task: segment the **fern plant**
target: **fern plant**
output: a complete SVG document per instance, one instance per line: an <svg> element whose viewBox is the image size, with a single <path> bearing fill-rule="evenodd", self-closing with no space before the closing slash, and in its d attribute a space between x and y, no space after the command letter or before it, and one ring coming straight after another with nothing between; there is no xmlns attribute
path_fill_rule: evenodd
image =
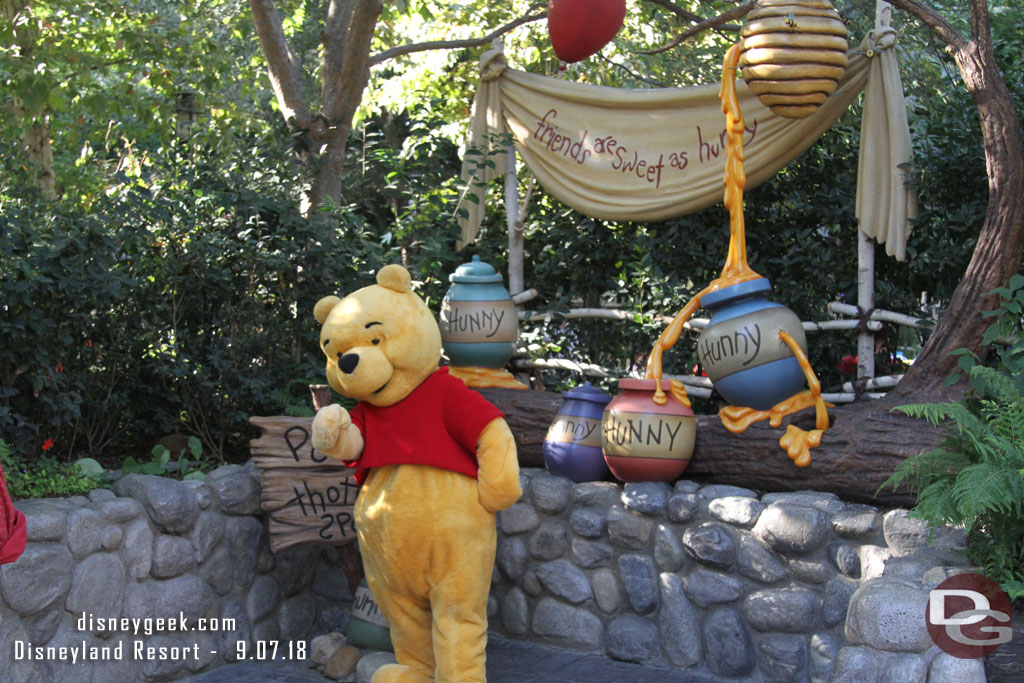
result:
<svg viewBox="0 0 1024 683"><path fill-rule="evenodd" d="M972 388L958 403L904 405L896 408L909 415L945 428L947 435L937 448L908 458L900 464L882 487L906 485L918 493L912 515L934 524L961 526L966 530L968 557L989 576L999 582L1012 599L1024 597L1024 343L1021 338L1024 303L1024 276L1016 275L1008 287L995 290L1000 296L1000 307L984 315L998 318L984 333L983 345L1002 342L1005 346L992 365L983 365L974 353L961 349L956 352L960 357L958 371L948 379L953 382L966 375Z"/></svg>

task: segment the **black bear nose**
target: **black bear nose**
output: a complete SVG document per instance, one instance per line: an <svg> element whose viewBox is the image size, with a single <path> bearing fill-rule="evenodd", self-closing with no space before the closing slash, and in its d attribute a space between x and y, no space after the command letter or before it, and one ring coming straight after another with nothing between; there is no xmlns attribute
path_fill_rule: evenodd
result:
<svg viewBox="0 0 1024 683"><path fill-rule="evenodd" d="M359 361L359 355L356 353L350 353L339 356L339 360L338 365L341 371L346 374L351 374L357 366Z"/></svg>

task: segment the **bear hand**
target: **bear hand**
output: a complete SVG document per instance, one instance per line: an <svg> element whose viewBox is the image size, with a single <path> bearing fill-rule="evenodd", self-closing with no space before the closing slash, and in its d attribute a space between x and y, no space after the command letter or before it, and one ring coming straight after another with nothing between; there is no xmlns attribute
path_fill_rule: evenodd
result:
<svg viewBox="0 0 1024 683"><path fill-rule="evenodd" d="M353 426L350 415L346 409L336 403L325 407L319 410L314 418L312 428L312 440L314 449L334 459L347 460L357 459L361 454L363 446L363 439L359 429Z"/></svg>
<svg viewBox="0 0 1024 683"><path fill-rule="evenodd" d="M522 495L519 473L517 451L513 434L504 419L498 418L488 424L479 436L477 446L478 474L478 499L483 507L491 513L506 509L515 503Z"/></svg>

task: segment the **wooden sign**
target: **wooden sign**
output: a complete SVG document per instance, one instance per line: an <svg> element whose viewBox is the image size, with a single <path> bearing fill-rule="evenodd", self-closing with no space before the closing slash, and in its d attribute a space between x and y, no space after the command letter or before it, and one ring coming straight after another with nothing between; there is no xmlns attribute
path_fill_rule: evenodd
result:
<svg viewBox="0 0 1024 683"><path fill-rule="evenodd" d="M262 471L262 509L268 513L271 551L276 552L300 543L311 542L344 545L356 540L353 508L359 489L352 476L353 470L313 449L311 432L312 418L275 417L253 417L248 421L262 430L261 436L251 441L250 447L256 467Z"/></svg>

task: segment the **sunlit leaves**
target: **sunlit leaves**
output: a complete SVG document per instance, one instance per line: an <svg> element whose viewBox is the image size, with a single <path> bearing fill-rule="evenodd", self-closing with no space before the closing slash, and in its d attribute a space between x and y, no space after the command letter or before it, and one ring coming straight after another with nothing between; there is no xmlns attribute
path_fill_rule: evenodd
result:
<svg viewBox="0 0 1024 683"><path fill-rule="evenodd" d="M259 64L253 64L247 4L240 0L145 2L137 0L84 0L69 3L50 0L34 0L20 13L12 39L0 46L0 102L17 106L17 116L3 116L0 135L13 142L19 139L23 128L41 119L49 126L54 148L54 163L60 192L66 199L94 195L110 180L109 171L120 166L117 157L126 152L144 158L143 148L155 149L159 141L175 135L178 92L196 92L201 106L216 105L219 118L250 119L253 107L265 101ZM97 164L83 164L83 159L93 159Z"/></svg>

